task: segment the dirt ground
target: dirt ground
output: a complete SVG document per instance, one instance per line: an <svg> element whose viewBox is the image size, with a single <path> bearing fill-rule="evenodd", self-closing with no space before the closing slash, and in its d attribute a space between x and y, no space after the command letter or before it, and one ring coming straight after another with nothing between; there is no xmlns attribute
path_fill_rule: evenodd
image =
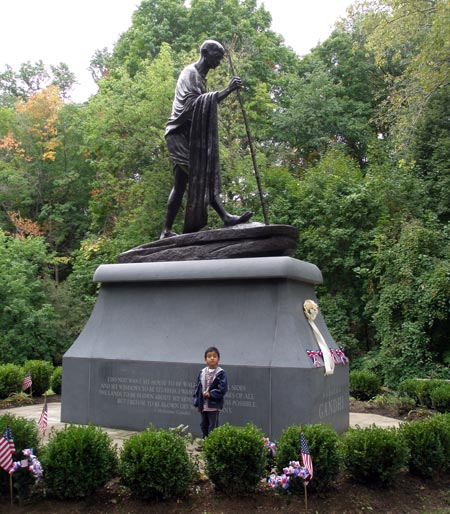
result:
<svg viewBox="0 0 450 514"><path fill-rule="evenodd" d="M228 497L215 492L209 482L196 483L187 498L178 500L158 503L133 499L127 491L115 482L109 484L95 495L85 501L64 502L53 500L42 500L24 505L15 505L11 506L7 503L0 504L0 512L6 514L155 514L183 514L187 513L202 514L244 514L302 513L306 512L305 500L303 496L280 496L263 484L256 493L243 497ZM330 487L326 494L308 496L308 512L322 514L378 513L389 514L450 514L450 477L432 481L424 481L404 474L387 490L376 487L368 487L352 483L344 479Z"/></svg>
<svg viewBox="0 0 450 514"><path fill-rule="evenodd" d="M23 504L15 503L11 506L8 499L0 499L0 514L183 514L187 513L200 514L271 514L276 513L353 514L362 513L405 514L450 514L450 475L440 477L436 480L423 480L404 473L387 489L383 489L374 484L370 487L350 482L344 475L323 494L308 494L307 511L304 496L286 496L277 494L263 482L257 492L243 497L232 497L216 493L213 487L207 480L196 482L186 498L161 503L137 500L115 479L86 501L63 501L44 499L36 499ZM391 407L377 407L361 402L351 401L351 412L370 412L399 419L409 419L427 414L421 413L400 413Z"/></svg>

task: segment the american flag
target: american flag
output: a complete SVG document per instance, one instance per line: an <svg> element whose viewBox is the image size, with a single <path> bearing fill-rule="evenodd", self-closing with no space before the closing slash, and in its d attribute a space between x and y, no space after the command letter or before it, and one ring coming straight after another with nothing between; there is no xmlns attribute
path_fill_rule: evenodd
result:
<svg viewBox="0 0 450 514"><path fill-rule="evenodd" d="M31 376L29 371L28 371L23 381L23 389L24 391L30 388L32 384L32 381Z"/></svg>
<svg viewBox="0 0 450 514"><path fill-rule="evenodd" d="M9 425L8 424L3 434L3 438L9 443L11 454L15 453L16 451L13 438L11 429Z"/></svg>
<svg viewBox="0 0 450 514"><path fill-rule="evenodd" d="M48 407L47 402L46 400L41 414L38 423L41 432L44 437L46 430L48 422Z"/></svg>
<svg viewBox="0 0 450 514"><path fill-rule="evenodd" d="M12 453L10 443L4 436L0 436L0 467L4 469L5 471L9 472L13 467Z"/></svg>
<svg viewBox="0 0 450 514"><path fill-rule="evenodd" d="M303 467L307 470L309 474L309 478L304 482L307 484L312 480L313 476L313 466L311 457L307 443L305 437L303 433L301 433L300 438L300 450L302 461Z"/></svg>

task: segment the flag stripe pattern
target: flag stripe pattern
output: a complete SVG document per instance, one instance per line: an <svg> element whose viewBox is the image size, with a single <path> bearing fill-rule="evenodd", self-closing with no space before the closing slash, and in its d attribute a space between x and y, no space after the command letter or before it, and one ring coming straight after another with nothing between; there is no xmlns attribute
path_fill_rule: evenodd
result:
<svg viewBox="0 0 450 514"><path fill-rule="evenodd" d="M11 429L9 425L8 424L3 434L3 438L9 443L11 454L15 453L16 451L14 442Z"/></svg>
<svg viewBox="0 0 450 514"><path fill-rule="evenodd" d="M24 379L23 384L23 389L24 391L30 388L32 384L32 379L29 371L28 371Z"/></svg>
<svg viewBox="0 0 450 514"><path fill-rule="evenodd" d="M45 402L41 415L38 422L39 427L42 434L44 436L45 434L48 422L48 407L47 402Z"/></svg>
<svg viewBox="0 0 450 514"><path fill-rule="evenodd" d="M6 439L4 435L0 437L0 467L4 469L5 471L9 472L13 466L12 454L11 449L10 442Z"/></svg>
<svg viewBox="0 0 450 514"><path fill-rule="evenodd" d="M300 450L302 461L303 466L309 473L309 478L304 482L308 483L313 477L313 466L311 457L307 443L303 433L301 433L300 438Z"/></svg>

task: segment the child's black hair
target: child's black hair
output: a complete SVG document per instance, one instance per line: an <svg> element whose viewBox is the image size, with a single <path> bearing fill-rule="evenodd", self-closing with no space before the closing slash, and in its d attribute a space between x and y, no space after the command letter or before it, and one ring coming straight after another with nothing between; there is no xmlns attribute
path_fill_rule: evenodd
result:
<svg viewBox="0 0 450 514"><path fill-rule="evenodd" d="M206 349L204 357L206 359L208 353L213 352L215 352L218 356L220 360L220 354L219 350L215 347L210 347Z"/></svg>

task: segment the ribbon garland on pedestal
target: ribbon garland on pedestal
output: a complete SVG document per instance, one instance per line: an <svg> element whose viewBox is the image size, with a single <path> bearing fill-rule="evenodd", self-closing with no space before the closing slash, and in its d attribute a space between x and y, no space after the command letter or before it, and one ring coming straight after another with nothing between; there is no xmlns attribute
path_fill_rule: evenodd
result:
<svg viewBox="0 0 450 514"><path fill-rule="evenodd" d="M319 311L318 305L312 300L308 299L303 304L304 313L313 331L315 337L320 349L321 356L324 362L325 368L325 375L330 375L334 373L335 364L337 357L331 351L314 321ZM317 352L307 351L309 356L313 358L314 367L318 365L314 358L313 352L317 357Z"/></svg>
<svg viewBox="0 0 450 514"><path fill-rule="evenodd" d="M349 359L344 353L343 347L339 347L334 349L330 348L330 352L332 355L335 364L343 364L345 365L349 363ZM321 351L306 350L307 354L311 359L314 367L322 367L323 365L319 358L323 358L323 355Z"/></svg>

